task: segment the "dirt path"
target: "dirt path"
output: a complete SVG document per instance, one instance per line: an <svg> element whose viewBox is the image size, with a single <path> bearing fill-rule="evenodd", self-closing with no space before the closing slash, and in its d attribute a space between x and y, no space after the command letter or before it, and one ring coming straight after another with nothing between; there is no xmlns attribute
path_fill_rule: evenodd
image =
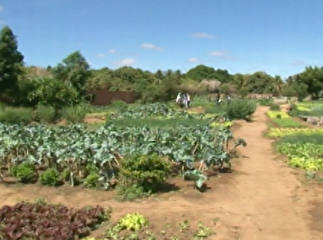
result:
<svg viewBox="0 0 323 240"><path fill-rule="evenodd" d="M190 221L191 226L196 225L198 221L202 221L205 225L212 227L216 233L211 239L228 240L323 240L323 197L322 185L308 185L301 183L297 176L296 171L287 167L277 156L273 151L272 141L262 136L267 127L265 113L268 108L260 107L255 113L253 122L237 122L242 126L235 131L235 136L244 138L248 143L247 147L240 150L241 157L233 162L234 174L222 174L211 178L208 182L209 190L205 193L200 193L192 188L192 183L184 181L178 178L170 181L181 190L174 192L164 193L152 198L134 202L121 202L114 200L115 194L110 192L68 187L50 188L37 185L0 185L0 204L12 204L22 200L33 200L39 197L43 197L52 203L62 203L69 206L78 207L98 204L106 207L111 206L113 210L112 221L127 213L137 211L147 216L152 224L152 228L157 232L169 228L170 232L179 227L178 223L186 219Z"/></svg>

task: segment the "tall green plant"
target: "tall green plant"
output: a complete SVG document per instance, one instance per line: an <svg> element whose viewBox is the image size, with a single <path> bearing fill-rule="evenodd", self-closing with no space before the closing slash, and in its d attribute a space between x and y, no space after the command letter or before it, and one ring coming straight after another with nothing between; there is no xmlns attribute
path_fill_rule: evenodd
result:
<svg viewBox="0 0 323 240"><path fill-rule="evenodd" d="M15 37L12 31L9 27L5 26L0 33L0 95L8 91L12 91L16 89L19 75L22 73L23 60L23 56L18 50L17 42Z"/></svg>

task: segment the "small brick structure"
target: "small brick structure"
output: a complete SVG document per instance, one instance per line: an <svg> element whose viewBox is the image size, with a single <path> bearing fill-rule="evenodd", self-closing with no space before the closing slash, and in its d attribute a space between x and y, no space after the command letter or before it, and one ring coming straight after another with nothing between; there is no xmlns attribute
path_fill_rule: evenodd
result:
<svg viewBox="0 0 323 240"><path fill-rule="evenodd" d="M112 101L119 100L121 100L127 103L134 103L136 100L136 95L134 92L126 91L115 91L101 90L97 90L90 93L94 96L93 97L91 103L92 105L96 105L100 106L107 105L112 103Z"/></svg>

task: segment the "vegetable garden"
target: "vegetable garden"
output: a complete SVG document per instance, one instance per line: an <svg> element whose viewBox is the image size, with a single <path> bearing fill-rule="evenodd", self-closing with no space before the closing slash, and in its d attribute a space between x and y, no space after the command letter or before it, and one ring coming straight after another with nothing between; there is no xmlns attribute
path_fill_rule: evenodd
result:
<svg viewBox="0 0 323 240"><path fill-rule="evenodd" d="M230 151L228 147L228 141L233 138L231 131L227 128L223 127L212 128L209 124L215 120L210 118L208 122L202 121L198 126L183 125L172 128L157 128L149 126L130 126L126 127L113 122L121 119L166 118L179 118L196 120L206 118L202 115L191 115L184 112L175 111L165 105L157 104L142 107L135 112L129 111L111 116L112 121L108 121L105 125L93 131L88 130L85 125L73 125L57 127L49 127L45 125L16 125L0 124L0 158L2 175L12 174L22 182L31 181L36 181L39 174L43 180L45 174L52 176L53 180L40 182L50 185L55 185L60 182L68 182L72 185L79 183L85 183L89 180L95 178L103 188L109 189L117 177L120 170L120 164L126 156L134 154L148 155L155 153L168 159L175 165L179 166L181 173L188 177L196 180L196 186L201 189L206 177L202 172L211 167L222 167L226 164L230 166ZM245 143L242 139L235 142L234 147Z"/></svg>

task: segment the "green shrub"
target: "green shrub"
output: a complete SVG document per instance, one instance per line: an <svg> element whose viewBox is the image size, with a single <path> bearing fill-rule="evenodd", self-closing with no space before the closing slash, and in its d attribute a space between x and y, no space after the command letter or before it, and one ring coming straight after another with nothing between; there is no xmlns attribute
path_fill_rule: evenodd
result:
<svg viewBox="0 0 323 240"><path fill-rule="evenodd" d="M114 100L110 105L110 107L119 111L120 112L124 112L128 110L128 104L121 100Z"/></svg>
<svg viewBox="0 0 323 240"><path fill-rule="evenodd" d="M31 108L21 108L7 107L0 111L0 122L3 122L12 124L25 123L23 124L30 123L33 119L33 112Z"/></svg>
<svg viewBox="0 0 323 240"><path fill-rule="evenodd" d="M84 181L83 185L87 187L97 187L99 184L99 180L100 176L95 172L91 172L84 180Z"/></svg>
<svg viewBox="0 0 323 240"><path fill-rule="evenodd" d="M135 184L132 185L128 184L119 184L117 187L118 199L121 200L131 201L136 199L146 197L150 195L152 193L150 192L145 191L145 189L141 186L139 186Z"/></svg>
<svg viewBox="0 0 323 240"><path fill-rule="evenodd" d="M250 120L251 115L255 112L256 108L256 103L252 101L246 100L233 100L227 107L227 113L229 118L232 119L241 119Z"/></svg>
<svg viewBox="0 0 323 240"><path fill-rule="evenodd" d="M78 123L83 122L84 119L87 112L85 107L82 105L75 105L77 106L72 106L63 108L62 113L61 112L62 117L68 121L68 122L73 123Z"/></svg>
<svg viewBox="0 0 323 240"><path fill-rule="evenodd" d="M34 165L30 163L21 163L21 164L14 166L11 171L12 175L17 178L19 182L26 183L31 183L37 181L37 174Z"/></svg>
<svg viewBox="0 0 323 240"><path fill-rule="evenodd" d="M144 191L149 192L158 190L159 185L165 182L166 178L168 177L171 172L171 167L170 163L156 154L148 155L144 155L134 154L136 155L129 156L124 159L121 165L122 165L120 171L123 182L123 184L128 185L136 184L143 187Z"/></svg>
<svg viewBox="0 0 323 240"><path fill-rule="evenodd" d="M262 98L264 99L259 99L256 101L259 105L264 106L271 106L273 104L273 100L272 99L268 99Z"/></svg>
<svg viewBox="0 0 323 240"><path fill-rule="evenodd" d="M53 186L57 186L59 182L60 179L60 175L57 170L53 168L50 168L44 171L44 172L40 174L40 180L41 184L46 185Z"/></svg>
<svg viewBox="0 0 323 240"><path fill-rule="evenodd" d="M280 105L278 104L273 103L271 104L270 105L270 110L279 111L280 109Z"/></svg>
<svg viewBox="0 0 323 240"><path fill-rule="evenodd" d="M37 104L36 113L37 119L41 122L49 123L54 121L56 116L56 112L54 107L50 106L47 106L39 104L38 106Z"/></svg>

